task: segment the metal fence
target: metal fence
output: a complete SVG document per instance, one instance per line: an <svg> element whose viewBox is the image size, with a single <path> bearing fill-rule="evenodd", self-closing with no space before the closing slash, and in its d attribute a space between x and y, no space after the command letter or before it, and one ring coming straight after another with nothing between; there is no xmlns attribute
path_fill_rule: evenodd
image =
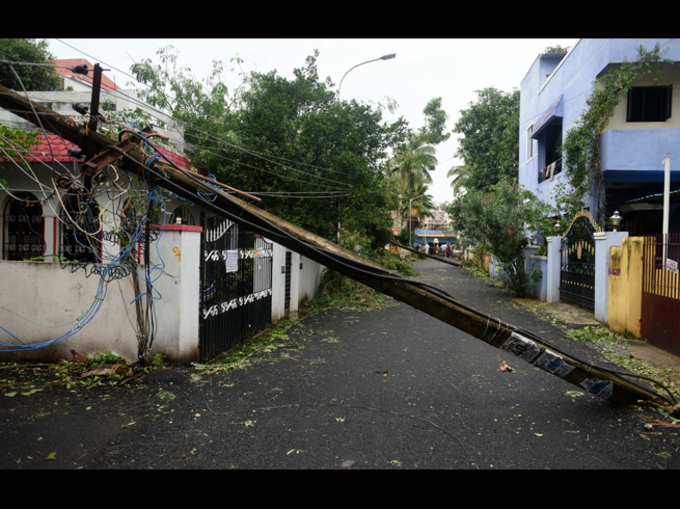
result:
<svg viewBox="0 0 680 509"><path fill-rule="evenodd" d="M651 344L674 354L680 355L680 295L680 287L678 275L678 263L680 259L680 233L645 236L643 246L642 302L641 319L641 336Z"/></svg>
<svg viewBox="0 0 680 509"><path fill-rule="evenodd" d="M201 298L199 324L199 356L201 363L213 359L268 327L271 323L272 244L253 232L239 227L236 223L217 217L207 219L202 240L202 257L200 271Z"/></svg>

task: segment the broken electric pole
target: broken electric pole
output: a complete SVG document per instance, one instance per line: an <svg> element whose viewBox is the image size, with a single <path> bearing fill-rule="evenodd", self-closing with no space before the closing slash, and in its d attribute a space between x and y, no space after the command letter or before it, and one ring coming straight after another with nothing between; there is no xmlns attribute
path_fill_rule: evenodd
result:
<svg viewBox="0 0 680 509"><path fill-rule="evenodd" d="M124 170L144 178L152 178L158 186L196 203L205 209L234 221L247 224L257 232L278 243L306 257L449 324L491 345L514 355L597 396L617 404L635 404L641 400L661 405L670 403L668 399L651 390L626 380L621 373L593 365L587 361L579 359L546 342L536 335L467 306L444 292L425 284L391 272L376 264L248 203L208 185L188 172L173 165L154 163L150 168L144 164L144 157L132 147L121 147L103 134L90 131L79 141L79 134L81 127L39 104L32 104L25 98L0 85L0 106L26 117L29 121L40 125L36 114L50 117L48 122L43 123L49 130L78 145L88 153L98 154L98 158L117 159ZM217 195L213 202L200 199L198 191Z"/></svg>

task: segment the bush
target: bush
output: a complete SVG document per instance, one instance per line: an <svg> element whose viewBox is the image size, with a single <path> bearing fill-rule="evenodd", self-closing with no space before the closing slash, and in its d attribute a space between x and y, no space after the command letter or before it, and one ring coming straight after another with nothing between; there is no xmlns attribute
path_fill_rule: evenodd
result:
<svg viewBox="0 0 680 509"><path fill-rule="evenodd" d="M316 307L322 309L333 307L366 308L364 309L379 307L389 298L385 295L361 283L330 269L326 269L322 276L319 294L311 304ZM378 264L386 269L400 274L407 277L413 277L418 275L409 264L398 257L381 248L376 250L372 249L368 237L355 233L342 233L341 240L341 246L356 253L355 249L358 245L361 256Z"/></svg>
<svg viewBox="0 0 680 509"><path fill-rule="evenodd" d="M527 274L525 270L525 248L530 244L530 236L550 212L549 207L537 200L532 193L519 186L515 180L510 180L506 178L486 191L472 190L452 203L447 210L450 216L454 229L470 241L482 245L483 249L492 253L500 265L502 277L508 288L516 297L526 297L532 282L541 276L536 271Z"/></svg>

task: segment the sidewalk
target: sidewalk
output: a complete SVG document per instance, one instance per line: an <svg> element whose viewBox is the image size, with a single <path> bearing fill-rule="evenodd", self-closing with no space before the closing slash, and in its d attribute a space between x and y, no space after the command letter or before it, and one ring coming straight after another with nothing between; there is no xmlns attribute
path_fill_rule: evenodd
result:
<svg viewBox="0 0 680 509"><path fill-rule="evenodd" d="M136 384L71 391L57 386L28 396L0 397L0 469L558 469L677 469L680 465L678 429L663 427L652 420L663 418L654 408L618 407L402 303L392 301L384 309L368 311L330 310L301 320L285 336L235 369L210 373L213 369L173 368L149 374ZM559 327L516 304L486 282L462 275L459 268L429 260L415 265L422 278L478 309L510 323L527 328L585 358L598 362L602 355L585 344L568 339ZM513 369L509 373L499 368L504 361ZM0 378L18 375L8 369Z"/></svg>
<svg viewBox="0 0 680 509"><path fill-rule="evenodd" d="M643 362L660 369L670 369L677 373L678 380L680 381L680 357L658 348L643 340L635 339L624 339L623 347L637 358ZM572 329L583 328L588 326L597 327L604 327L604 325L595 320L592 313L575 306L562 301L557 301L550 303L540 303L540 309L548 315L554 317L567 328Z"/></svg>

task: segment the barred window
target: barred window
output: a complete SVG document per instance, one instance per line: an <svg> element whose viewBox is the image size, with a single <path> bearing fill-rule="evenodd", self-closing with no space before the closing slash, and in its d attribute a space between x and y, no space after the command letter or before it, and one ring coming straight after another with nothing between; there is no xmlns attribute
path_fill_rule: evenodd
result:
<svg viewBox="0 0 680 509"><path fill-rule="evenodd" d="M3 214L3 260L21 261L43 256L45 251L46 245L44 238L44 221L42 207L34 195L26 192L19 192L6 205Z"/></svg>

